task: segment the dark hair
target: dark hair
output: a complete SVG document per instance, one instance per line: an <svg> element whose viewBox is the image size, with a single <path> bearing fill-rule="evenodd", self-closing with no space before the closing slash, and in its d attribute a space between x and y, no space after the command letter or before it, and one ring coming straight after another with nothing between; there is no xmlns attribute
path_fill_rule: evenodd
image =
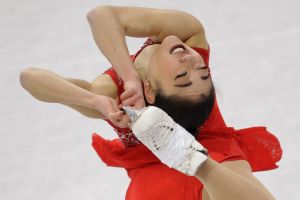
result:
<svg viewBox="0 0 300 200"><path fill-rule="evenodd" d="M207 94L202 94L196 102L195 100L185 99L176 95L170 96L165 96L161 90L158 91L155 97L155 101L152 105L160 108L165 111L168 115L172 117L174 121L178 123L194 136L197 137L198 133L197 129L200 125L204 123L209 116L213 108L215 99L215 91L213 85L212 88ZM146 104L151 105L146 101L145 99Z"/></svg>

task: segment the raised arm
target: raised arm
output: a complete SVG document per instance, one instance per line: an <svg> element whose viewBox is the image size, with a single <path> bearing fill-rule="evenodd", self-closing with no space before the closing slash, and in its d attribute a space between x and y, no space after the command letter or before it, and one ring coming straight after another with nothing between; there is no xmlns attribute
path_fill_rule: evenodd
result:
<svg viewBox="0 0 300 200"><path fill-rule="evenodd" d="M202 24L194 17L187 13L171 10L164 10L148 8L132 7L99 6L90 11L87 16L95 41L101 51L109 60L114 67L118 70L119 74L123 80L126 80L134 75L132 71L134 71L125 40L125 36L140 37L153 37L159 42L169 35L174 35L178 37L183 41L187 41L197 37L197 43L193 44L198 47L207 48L207 42Z"/></svg>
<svg viewBox="0 0 300 200"><path fill-rule="evenodd" d="M138 85L140 88L134 88L140 92L137 98L143 99L140 80L131 60L130 57L125 39L125 36L140 37L153 37L157 42L161 41L166 37L170 35L175 35L188 44L198 47L206 48L208 47L204 32L203 26L201 24L196 18L189 14L178 11L154 9L149 8L127 7L99 6L90 11L87 16L95 41L101 51L107 58L125 83L125 92L127 85ZM143 103L139 103L138 108Z"/></svg>

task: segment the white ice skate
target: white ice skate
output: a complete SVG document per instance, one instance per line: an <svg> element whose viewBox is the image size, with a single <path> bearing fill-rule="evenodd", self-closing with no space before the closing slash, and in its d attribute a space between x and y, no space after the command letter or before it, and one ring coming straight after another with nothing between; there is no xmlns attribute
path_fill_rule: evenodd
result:
<svg viewBox="0 0 300 200"><path fill-rule="evenodd" d="M207 151L200 143L196 141L194 137L182 127L175 122L168 114L159 108L154 106L149 106L138 111L129 107L123 107L131 120L131 128L138 139L146 146L164 163L168 166L174 168L183 173L193 176L201 165L207 158Z"/></svg>

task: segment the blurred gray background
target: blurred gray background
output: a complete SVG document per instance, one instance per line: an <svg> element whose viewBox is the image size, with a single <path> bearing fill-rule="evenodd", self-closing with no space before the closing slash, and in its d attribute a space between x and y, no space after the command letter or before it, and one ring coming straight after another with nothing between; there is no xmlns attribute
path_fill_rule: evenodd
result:
<svg viewBox="0 0 300 200"><path fill-rule="evenodd" d="M74 111L61 105L39 102L32 97L20 86L18 76L22 69L31 66L45 68L67 77L83 78L90 81L110 66L106 59L100 53L93 40L86 17L87 12L98 5L105 4L175 9L185 11L194 15L203 23L211 49L211 68L218 94L220 108L228 125L241 128L257 125L264 125L280 139L284 153L279 169L255 174L278 199L300 200L300 177L299 136L300 116L299 110L300 34L300 2L296 0L254 0L250 1L220 0L152 1L144 0L126 1L64 0L25 0L0 0L0 137L0 200L14 200L18 199L33 200L41 199L48 200L103 200L123 199L129 182L125 170L106 167L98 157L91 146L91 133L96 132L107 138L113 138L117 136L108 125L100 120L86 118ZM132 53L139 49L144 40L128 38L129 48Z"/></svg>

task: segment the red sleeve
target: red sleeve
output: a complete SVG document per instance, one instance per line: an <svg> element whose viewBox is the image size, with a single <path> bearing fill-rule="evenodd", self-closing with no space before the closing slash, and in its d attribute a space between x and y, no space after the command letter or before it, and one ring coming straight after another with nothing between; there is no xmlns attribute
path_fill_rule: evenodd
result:
<svg viewBox="0 0 300 200"><path fill-rule="evenodd" d="M120 97L120 96L124 91L124 84L122 80L117 74L115 70L112 67L110 68L103 73L104 74L106 74L110 76L114 82L117 88L118 92L118 97Z"/></svg>

